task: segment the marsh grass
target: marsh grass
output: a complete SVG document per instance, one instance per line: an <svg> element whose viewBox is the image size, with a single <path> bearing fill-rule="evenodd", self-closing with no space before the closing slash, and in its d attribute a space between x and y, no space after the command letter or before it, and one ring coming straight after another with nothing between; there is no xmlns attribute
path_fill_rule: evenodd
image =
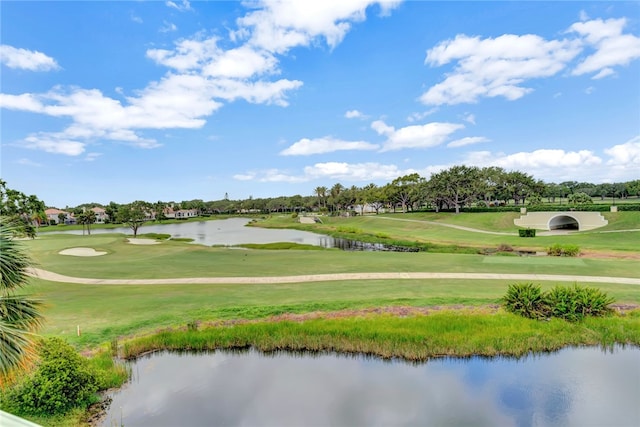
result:
<svg viewBox="0 0 640 427"><path fill-rule="evenodd" d="M496 314L462 311L444 311L428 315L420 315L404 318L387 315L382 315L337 319L317 319L300 322L287 321L246 323L229 326L207 328L199 331L166 330L150 336L133 339L124 343L124 357L131 358L153 350L186 350L197 351L252 347L262 351L290 350L297 351L333 351L345 353L360 353L386 358L398 357L408 360L425 360L432 357L447 356L465 357L473 355L492 356L501 355L522 356L532 352L553 351L569 345L610 345L616 343L640 345L640 316L593 318L587 322L569 323L563 320L537 321L502 312Z"/></svg>

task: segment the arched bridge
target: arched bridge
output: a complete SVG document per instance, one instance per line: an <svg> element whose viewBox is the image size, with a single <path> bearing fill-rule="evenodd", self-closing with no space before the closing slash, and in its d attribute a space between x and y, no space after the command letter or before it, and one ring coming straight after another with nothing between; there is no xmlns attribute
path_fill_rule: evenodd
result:
<svg viewBox="0 0 640 427"><path fill-rule="evenodd" d="M530 212L514 220L515 225L522 228L529 228L541 230L571 230L584 231L602 227L608 224L608 221L602 216L600 212L589 212L565 211L563 212Z"/></svg>

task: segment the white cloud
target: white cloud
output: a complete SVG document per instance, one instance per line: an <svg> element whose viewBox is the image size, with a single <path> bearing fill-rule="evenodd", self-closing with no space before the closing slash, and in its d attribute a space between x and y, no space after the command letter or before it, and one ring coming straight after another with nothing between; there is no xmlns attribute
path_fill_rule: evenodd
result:
<svg viewBox="0 0 640 427"><path fill-rule="evenodd" d="M622 34L623 30L627 23L625 18L619 19L609 19L605 21L598 19L585 22L579 22L572 25L568 31L577 33L584 38L586 43L595 47L596 52L581 61L572 71L572 75L581 75L586 73L597 72L593 79L598 79L614 73L613 66L627 65L633 60L640 58L640 38L630 34Z"/></svg>
<svg viewBox="0 0 640 427"><path fill-rule="evenodd" d="M583 91L588 95L589 95L596 89L592 86L588 86L590 87L588 87Z"/></svg>
<svg viewBox="0 0 640 427"><path fill-rule="evenodd" d="M163 25L159 30L160 32L165 33L169 32L173 32L177 31L178 27L173 23L165 21L164 20Z"/></svg>
<svg viewBox="0 0 640 427"><path fill-rule="evenodd" d="M44 133L27 136L21 145L26 148L39 150L56 154L62 154L72 156L76 156L82 154L85 150L85 144L81 142L60 138L56 138Z"/></svg>
<svg viewBox="0 0 640 427"><path fill-rule="evenodd" d="M401 170L395 165L388 165L372 162L362 163L328 162L326 163L317 163L312 166L308 166L304 168L304 174L307 180L328 178L331 179L349 181L367 181L390 180L394 179L400 176L415 172L414 170Z"/></svg>
<svg viewBox="0 0 640 427"><path fill-rule="evenodd" d="M536 35L519 35L506 34L495 38L470 37L465 35L457 35L455 39L442 42L427 51L425 63L434 66L441 66L453 62L457 63L454 70L448 74L445 80L429 88L419 99L424 103L430 105L473 103L482 97L503 97L509 100L516 100L533 90L522 85L526 80L552 76L562 70L580 51L580 43L572 40L554 40L548 41Z"/></svg>
<svg viewBox="0 0 640 427"><path fill-rule="evenodd" d="M43 165L26 158L22 158L14 162L20 165L34 167L40 167Z"/></svg>
<svg viewBox="0 0 640 427"><path fill-rule="evenodd" d="M381 151L390 151L408 148L428 148L442 144L450 135L457 130L464 128L463 124L433 122L423 125L414 125L401 128L396 130L394 127L387 125L382 121L378 120L373 122L371 126L378 134L383 135L387 137Z"/></svg>
<svg viewBox="0 0 640 427"><path fill-rule="evenodd" d="M420 121L428 116L433 114L438 111L438 108L432 108L428 110L421 112L415 112L411 114L411 115L407 117L407 121L411 123L418 121Z"/></svg>
<svg viewBox="0 0 640 427"><path fill-rule="evenodd" d="M392 164L381 164L376 162L358 163L334 162L327 162L325 163L318 163L305 167L301 174L296 175L289 172L276 169L271 169L263 171L253 171L242 174L238 174L234 175L234 179L244 181L251 180L261 182L285 182L296 183L327 179L338 180L345 182L358 182L389 181L401 176L419 171L412 169L403 170Z"/></svg>
<svg viewBox="0 0 640 427"><path fill-rule="evenodd" d="M233 175L233 178L237 180L244 181L250 181L255 179L256 178L256 174L254 173L247 173L245 174L237 174Z"/></svg>
<svg viewBox="0 0 640 427"><path fill-rule="evenodd" d="M0 62L10 68L15 69L23 69L33 71L45 71L56 70L60 68L56 61L52 58L38 51L33 51L2 44L4 45L0 45Z"/></svg>
<svg viewBox="0 0 640 427"><path fill-rule="evenodd" d="M92 153L87 153L84 159L85 161L90 162L95 161L98 157L102 156L102 153L94 152L90 152Z"/></svg>
<svg viewBox="0 0 640 427"><path fill-rule="evenodd" d="M133 12L130 16L131 20L136 23L141 24L143 23L143 19L136 15L134 15Z"/></svg>
<svg viewBox="0 0 640 427"><path fill-rule="evenodd" d="M171 69L160 80L150 82L143 88L120 100L105 96L100 90L71 87L57 87L45 93L0 94L0 107L71 119L71 125L59 132L43 132L30 135L21 142L23 146L55 153L78 155L84 151L85 145L100 139L122 142L142 148L153 148L161 145L155 140L144 137L140 132L145 129L200 128L206 123L206 118L222 107L224 103L242 99L248 102L288 106L287 93L302 86L302 81L285 79L273 80L269 78L279 73L277 54L282 54L292 47L310 44L323 37L331 48L341 41L353 23L366 19L365 11L371 5L377 3L384 14L397 5L396 1L371 1L367 0L300 3L276 0L260 0L249 5L251 9L244 17L237 20L238 29L232 33L232 42L240 44L231 48L221 48L217 37L205 38L200 32L191 38L177 41L173 49L150 49L145 53L153 62ZM192 9L189 2L166 1L167 6L182 11ZM175 31L177 27L166 20L161 31ZM54 61L42 54L31 52L36 58ZM361 150L365 145L357 144L351 146ZM343 147L338 143L334 148Z"/></svg>
<svg viewBox="0 0 640 427"><path fill-rule="evenodd" d="M296 46L309 46L316 38L323 38L329 47L333 48L339 44L351 28L351 23L362 21L366 18L366 10L370 5L379 4L384 15L400 3L394 1L356 0L330 0L306 2L279 0L259 0L254 4L258 9L237 20L241 31L235 33L239 36L250 34L249 43L253 46L275 53L283 53Z"/></svg>
<svg viewBox="0 0 640 427"><path fill-rule="evenodd" d="M640 173L640 134L624 144L620 144L604 150L604 151L611 159L607 161L607 165L616 166L616 167L633 168L638 176Z"/></svg>
<svg viewBox="0 0 640 427"><path fill-rule="evenodd" d="M187 0L182 0L179 4L173 1L168 1L164 2L167 7L173 8L179 11L188 11L193 10L191 7L190 2Z"/></svg>
<svg viewBox="0 0 640 427"><path fill-rule="evenodd" d="M476 124L475 114L466 113L464 117L463 116L463 120L474 125Z"/></svg>
<svg viewBox="0 0 640 427"><path fill-rule="evenodd" d="M346 141L327 136L327 137L311 139L304 138L296 142L284 150L279 153L282 155L292 156L299 155L307 155L328 153L337 151L352 150L375 150L379 148L378 145L369 143L364 141Z"/></svg>
<svg viewBox="0 0 640 427"><path fill-rule="evenodd" d="M344 117L349 119L356 118L366 118L366 116L361 112L357 110L350 110L345 113Z"/></svg>
<svg viewBox="0 0 640 427"><path fill-rule="evenodd" d="M580 21L585 21L589 19L589 17L585 10L581 10L579 13L579 17Z"/></svg>
<svg viewBox="0 0 640 427"><path fill-rule="evenodd" d="M491 141L488 138L484 137L465 137L460 139L451 142L447 144L447 147L453 148L466 146L479 143Z"/></svg>

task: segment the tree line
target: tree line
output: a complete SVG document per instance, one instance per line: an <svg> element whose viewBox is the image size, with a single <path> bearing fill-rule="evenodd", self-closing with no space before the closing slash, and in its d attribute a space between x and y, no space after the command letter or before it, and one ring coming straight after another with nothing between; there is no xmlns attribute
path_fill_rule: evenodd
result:
<svg viewBox="0 0 640 427"><path fill-rule="evenodd" d="M361 187L353 185L348 187L336 182L332 187L317 186L309 196L300 195L232 200L226 195L222 200L206 201L200 199L167 202L163 201L149 202L140 200L126 204L111 202L105 206L99 203L88 203L64 210L74 213L77 222L84 225L89 233L91 225L97 220L91 208L98 206L105 209L109 222L123 223L135 229L136 225L151 219L162 221L166 218L164 212L169 207L176 211L181 209L194 210L199 215L219 214L317 211L330 213L339 213L347 210L362 214L366 206L370 212L380 213L381 209L406 212L424 208L439 211L445 209L458 211L468 206L487 207L509 205L537 205L564 200L576 204L589 203L595 198L623 199L629 197L640 196L640 179L625 182L596 184L586 182L568 181L557 183L546 183L520 171L508 171L499 167L478 167L461 165L452 167L431 175L428 179L416 173L401 176L384 185L368 184ZM45 204L34 195L28 196L18 191L8 188L5 181L0 180L0 215L18 218L28 225L37 227L49 221L44 213Z"/></svg>

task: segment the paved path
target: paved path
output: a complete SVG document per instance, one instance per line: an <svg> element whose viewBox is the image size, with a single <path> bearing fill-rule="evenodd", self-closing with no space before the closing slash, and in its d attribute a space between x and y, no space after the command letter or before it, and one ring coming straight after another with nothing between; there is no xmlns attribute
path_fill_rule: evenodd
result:
<svg viewBox="0 0 640 427"><path fill-rule="evenodd" d="M99 279L71 277L40 269L32 268L29 275L48 281L81 284L104 285L149 285L172 284L266 284L361 280L417 279L458 279L493 280L544 281L595 283L608 283L640 285L640 278L564 275L530 274L467 273L410 272L402 273L397 272L321 274L289 276L248 277L210 277L188 278L142 279Z"/></svg>
<svg viewBox="0 0 640 427"><path fill-rule="evenodd" d="M422 223L439 226L452 228L471 232L495 235L500 235L517 236L519 233L507 232L497 232L484 230L468 227L444 223L432 221L398 218L394 218L382 216L369 216L368 218L384 219L388 220L409 222ZM538 230L538 236L542 236L559 235L576 233L578 231L556 230L550 230L546 231L542 230ZM581 233L581 234L604 233L638 232L640 229L629 229L627 230L590 231Z"/></svg>

